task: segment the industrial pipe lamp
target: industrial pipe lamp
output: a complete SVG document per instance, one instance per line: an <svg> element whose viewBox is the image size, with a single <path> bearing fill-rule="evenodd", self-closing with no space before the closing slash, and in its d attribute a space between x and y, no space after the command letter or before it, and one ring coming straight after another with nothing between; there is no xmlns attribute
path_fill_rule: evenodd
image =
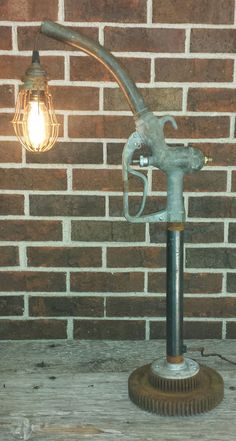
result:
<svg viewBox="0 0 236 441"><path fill-rule="evenodd" d="M224 389L222 377L216 371L185 356L186 349L183 343L183 258L185 210L183 196L183 175L199 171L208 160L199 149L188 147L171 147L166 144L163 131L165 123L169 122L177 129L175 119L169 116L158 118L149 110L135 85L113 55L92 40L56 23L44 22L41 27L41 33L75 47L94 57L111 72L122 90L134 115L136 130L129 138L124 148L122 157L124 192L124 215L128 221L138 223L165 222L167 226L167 270L166 355L158 358L151 363L135 370L129 377L129 395L131 400L142 409L163 415L177 415L186 416L208 411L216 406L223 399ZM16 133L24 147L37 152L48 150L55 143L59 128L47 92L46 76L40 67L38 53L33 58L32 67L27 71L24 84L18 99L17 110L13 123ZM144 145L150 153L146 157L140 156L138 163L141 168L149 166L161 169L167 175L167 205L164 210L149 214L144 214L148 183L147 178L144 174L132 168L134 155ZM136 214L131 216L129 208L129 175L134 175L142 180L144 189L142 202ZM23 106L23 111L19 109Z"/></svg>

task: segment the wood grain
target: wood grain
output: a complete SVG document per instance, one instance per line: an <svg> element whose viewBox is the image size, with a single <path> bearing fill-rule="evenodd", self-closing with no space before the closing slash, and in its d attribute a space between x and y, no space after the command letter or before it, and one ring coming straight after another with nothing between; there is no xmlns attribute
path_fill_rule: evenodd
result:
<svg viewBox="0 0 236 441"><path fill-rule="evenodd" d="M165 342L148 341L144 342L81 341L83 342L48 341L46 342L0 342L0 385L1 389L0 414L0 441L11 441L15 439L54 441L72 441L92 439L102 441L154 441L158 439L162 441L187 441L201 439L201 441L235 441L236 427L235 416L236 366L214 357L210 357L203 360L197 351L190 352L191 357L218 370L225 380L225 397L223 402L215 409L209 413L193 417L162 417L143 412L131 403L127 394L127 382L129 374L133 369L158 357L165 353ZM207 352L217 352L236 361L236 352L235 341L190 341L189 346L197 348L204 346Z"/></svg>

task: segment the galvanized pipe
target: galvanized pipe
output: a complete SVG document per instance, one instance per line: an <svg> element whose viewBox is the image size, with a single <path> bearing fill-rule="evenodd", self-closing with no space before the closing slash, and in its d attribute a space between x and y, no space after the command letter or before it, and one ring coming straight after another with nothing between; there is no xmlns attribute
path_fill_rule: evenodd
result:
<svg viewBox="0 0 236 441"><path fill-rule="evenodd" d="M183 260L183 248L184 242L183 238L184 230L184 223L177 224L171 223L167 227L167 314L166 324L167 344L167 360L171 363L180 363L183 359Z"/></svg>
<svg viewBox="0 0 236 441"><path fill-rule="evenodd" d="M50 21L44 21L41 26L41 32L46 35L55 39L61 41L79 49L95 58L109 70L119 85L127 99L129 106L135 117L138 117L149 110L135 84L130 78L126 72L121 66L114 56L98 43L66 27Z"/></svg>

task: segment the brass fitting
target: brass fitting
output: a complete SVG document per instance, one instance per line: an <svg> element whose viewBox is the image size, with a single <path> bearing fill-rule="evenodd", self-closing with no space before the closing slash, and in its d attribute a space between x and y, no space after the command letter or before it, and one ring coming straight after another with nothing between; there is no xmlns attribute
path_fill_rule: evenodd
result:
<svg viewBox="0 0 236 441"><path fill-rule="evenodd" d="M205 156L204 159L205 165L207 165L209 163L213 162L213 158L208 156Z"/></svg>

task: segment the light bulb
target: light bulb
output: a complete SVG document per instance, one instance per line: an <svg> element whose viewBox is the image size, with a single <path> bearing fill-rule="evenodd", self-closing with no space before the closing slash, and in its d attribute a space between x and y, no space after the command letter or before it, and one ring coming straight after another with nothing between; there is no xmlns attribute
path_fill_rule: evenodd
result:
<svg viewBox="0 0 236 441"><path fill-rule="evenodd" d="M30 101L28 105L28 109L26 109L26 123L29 141L32 147L37 151L44 145L47 139L48 133L47 128L49 124L49 119L47 110L45 105L41 102L34 101Z"/></svg>
<svg viewBox="0 0 236 441"><path fill-rule="evenodd" d="M15 115L12 122L16 135L23 146L28 150L32 152L42 152L51 149L55 143L58 137L59 127L52 104L52 98L48 91L47 76L40 64L38 51L33 52L32 64L26 72L24 79L24 83L21 87L17 99Z"/></svg>

